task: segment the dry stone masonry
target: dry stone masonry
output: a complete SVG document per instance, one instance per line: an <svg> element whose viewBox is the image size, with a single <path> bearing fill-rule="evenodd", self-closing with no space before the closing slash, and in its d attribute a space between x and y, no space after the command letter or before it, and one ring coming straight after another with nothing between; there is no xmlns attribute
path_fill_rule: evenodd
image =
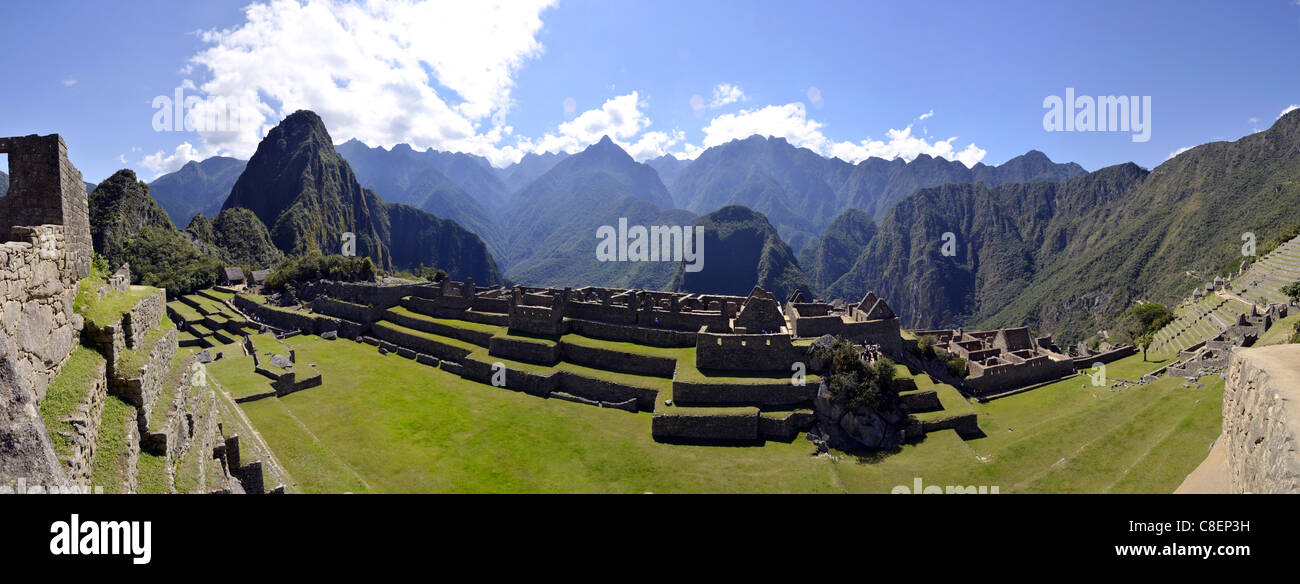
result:
<svg viewBox="0 0 1300 584"><path fill-rule="evenodd" d="M1226 455L1230 487L1235 492L1262 493L1300 493L1300 345L1290 344L1248 349L1238 348L1231 352L1223 402L1223 440L1227 441Z"/></svg>

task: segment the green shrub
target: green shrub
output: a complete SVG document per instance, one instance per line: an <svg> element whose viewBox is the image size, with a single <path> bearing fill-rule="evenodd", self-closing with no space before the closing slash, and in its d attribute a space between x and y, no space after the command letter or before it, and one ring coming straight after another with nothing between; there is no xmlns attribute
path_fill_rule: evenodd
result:
<svg viewBox="0 0 1300 584"><path fill-rule="evenodd" d="M122 245L121 258L130 265L133 278L140 284L166 289L169 296L174 298L216 285L220 265L217 260L201 252L177 231L145 226Z"/></svg>
<svg viewBox="0 0 1300 584"><path fill-rule="evenodd" d="M374 263L367 257L347 257L340 255L325 255L318 251L314 250L304 255L290 260L280 265L267 277L266 286L272 289L280 289L290 282L306 282L324 279L344 281L375 281L377 272Z"/></svg>
<svg viewBox="0 0 1300 584"><path fill-rule="evenodd" d="M921 355L926 358L934 358L936 355L935 345L938 339L931 335L924 335L919 338L917 342L917 347Z"/></svg>
<svg viewBox="0 0 1300 584"><path fill-rule="evenodd" d="M846 397L848 406L853 409L870 408L879 411L894 410L899 404L898 392L893 383L895 374L895 363L887 358L881 358L869 366L861 357L860 349L854 343L838 339L830 348L817 349L821 354L816 356L817 360L831 363L831 370L827 378L828 389L835 398Z"/></svg>
<svg viewBox="0 0 1300 584"><path fill-rule="evenodd" d="M968 373L968 363L966 359L955 355L951 355L945 360L945 364L950 374L957 378L963 379L967 377Z"/></svg>

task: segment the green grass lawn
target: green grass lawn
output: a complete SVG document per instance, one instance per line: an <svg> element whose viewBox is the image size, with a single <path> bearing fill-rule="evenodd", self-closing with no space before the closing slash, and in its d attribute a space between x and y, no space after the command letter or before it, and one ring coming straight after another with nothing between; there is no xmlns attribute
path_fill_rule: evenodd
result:
<svg viewBox="0 0 1300 584"><path fill-rule="evenodd" d="M91 483L92 487L103 487L105 494L121 493L127 481L130 446L127 435L127 423L135 423L135 407L110 394L105 400L92 468Z"/></svg>
<svg viewBox="0 0 1300 584"><path fill-rule="evenodd" d="M319 364L324 384L308 390L240 405L296 482L292 489L307 492L845 492L886 493L919 477L925 484L999 486L1001 492L1081 491L1088 492L1171 492L1204 457L1211 441L1219 434L1222 381L1205 377L1202 388L1185 388L1175 379L1117 391L1082 386L1080 376L985 404L967 402L954 392L940 396L947 409L974 408L986 437L963 442L952 430L939 431L895 451L863 456L837 452L819 456L802 435L791 443L769 442L761 446L710 446L662 444L651 439L649 412L636 414L538 397L474 382L395 356L378 357L370 345L297 336L298 359ZM1133 379L1158 366L1136 356L1110 364L1110 377ZM208 373L232 394L249 379L212 364Z"/></svg>
<svg viewBox="0 0 1300 584"><path fill-rule="evenodd" d="M192 307L179 301L167 302L167 307L175 311L180 318L187 322L194 322L202 320L203 317Z"/></svg>
<svg viewBox="0 0 1300 584"><path fill-rule="evenodd" d="M157 293L160 289L144 286L130 286L126 292L111 292L100 299L93 299L93 294L84 297L78 302L85 302L84 309L79 310L88 323L100 328L113 324L121 320L122 314L130 310L142 299Z"/></svg>
<svg viewBox="0 0 1300 584"><path fill-rule="evenodd" d="M72 449L70 441L58 433L61 431L72 432L71 424L60 419L74 412L80 404L86 401L98 378L99 373L105 361L104 357L93 349L83 346L77 346L70 354L59 375L48 388L44 399L40 405L40 412L53 444L55 452L61 455L68 455Z"/></svg>
<svg viewBox="0 0 1300 584"><path fill-rule="evenodd" d="M271 391L270 380L266 377L256 373L252 356L244 354L238 343L214 347L209 351L215 356L217 352L223 353L223 358L205 365L207 375L215 379L236 399Z"/></svg>

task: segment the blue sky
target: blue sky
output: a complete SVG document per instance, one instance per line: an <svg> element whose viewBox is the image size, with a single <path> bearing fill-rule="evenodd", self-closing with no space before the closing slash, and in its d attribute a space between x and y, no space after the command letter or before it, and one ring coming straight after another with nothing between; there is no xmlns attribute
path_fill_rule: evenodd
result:
<svg viewBox="0 0 1300 584"><path fill-rule="evenodd" d="M687 158L712 145L754 133L782 136L819 152L855 161L870 155L913 157L922 152L995 165L1033 148L1093 169L1130 160L1151 169L1182 148L1268 128L1282 111L1300 101L1300 5L1294 0L1223 3L1197 2L633 2L582 0L450 3L410 6L405 2L333 3L218 1L200 2L4 2L0 6L0 66L7 83L0 107L0 135L61 132L86 179L100 181L119 168L132 167L146 179L214 153L248 157L262 133L295 108L320 112L337 142L355 137L375 146L399 143L482 154L501 166L531 151L577 150L609 133L640 160L666 153ZM1079 95L1151 96L1151 139L1134 143L1131 132L1046 132L1043 98L1063 95L1069 86ZM155 131L155 96L173 96L177 88L201 100L194 111L240 111L238 126L220 131Z"/></svg>

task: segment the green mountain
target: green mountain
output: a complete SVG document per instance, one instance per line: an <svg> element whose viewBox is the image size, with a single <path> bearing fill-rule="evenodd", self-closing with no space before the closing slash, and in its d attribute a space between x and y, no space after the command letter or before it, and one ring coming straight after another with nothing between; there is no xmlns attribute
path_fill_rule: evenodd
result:
<svg viewBox="0 0 1300 584"><path fill-rule="evenodd" d="M150 195L150 186L138 180L133 170L123 169L101 183L88 195L88 210L94 249L105 257L113 269L129 262L133 282L167 289L169 296L187 294L216 283L220 263L215 257L194 244L191 239L175 228L164 210Z"/></svg>
<svg viewBox="0 0 1300 584"><path fill-rule="evenodd" d="M995 167L979 163L969 168L959 162L922 155L910 161L870 158L854 165L835 158L827 159L808 149L795 147L784 139L754 136L707 149L670 184L674 199L684 208L700 213L729 204L742 204L768 215L786 241L797 251L816 244L818 235L845 209L863 209L870 217L880 218L897 202L921 188L949 183L977 183L996 184L1043 180L1060 181L1086 172L1076 164L1056 164L1035 150Z"/></svg>
<svg viewBox="0 0 1300 584"><path fill-rule="evenodd" d="M1300 111L1281 118L1271 129L1231 142L1215 142L1192 149L1148 172L1128 162L1061 182L1014 183L999 186L952 184L921 190L900 202L886 215L850 270L829 286L823 295L850 298L869 288L888 298L908 327L959 325L986 327L1025 324L1071 343L1112 325L1121 313L1139 299L1174 305L1192 289L1239 260L1243 233L1254 233L1261 244L1300 222ZM943 233L953 233L956 255L942 255Z"/></svg>
<svg viewBox="0 0 1300 584"><path fill-rule="evenodd" d="M123 168L98 185L88 196L89 219L91 226L92 243L95 250L103 255L115 266L123 262L122 251L126 242L145 226L173 232L175 228L164 209L151 197L149 185L139 180L133 170Z"/></svg>
<svg viewBox="0 0 1300 584"><path fill-rule="evenodd" d="M630 270L657 269L625 262L599 262L596 257L596 229L602 225L617 226L620 218L625 218L629 225L687 225L695 216L689 213L666 213L672 206L669 194L652 168L636 162L607 137L582 152L566 158L514 196L513 203L501 222L509 255L506 262L509 280L526 284L607 285L629 275L620 275L611 280L609 274ZM560 280L553 267L567 262L574 266L565 270L573 279ZM666 284L672 268L667 267L659 286ZM629 196L647 204L638 205L622 199Z"/></svg>
<svg viewBox="0 0 1300 584"><path fill-rule="evenodd" d="M263 223L249 209L239 207L221 210L213 220L204 215L195 215L185 231L194 237L202 249L227 264L255 268L272 268L284 259L284 254L272 244L269 232Z"/></svg>
<svg viewBox="0 0 1300 584"><path fill-rule="evenodd" d="M347 161L336 151L321 119L313 112L301 110L289 116L267 134L234 186L222 209L247 207L268 227L275 246L288 254L301 254L314 249L332 252L341 250L345 231L355 234L356 255L369 257L384 269L437 266L458 280L470 276L482 283L501 282L494 260L481 239L458 225L405 205L385 203L374 191L362 188Z"/></svg>
<svg viewBox="0 0 1300 584"><path fill-rule="evenodd" d="M731 205L700 217L695 224L704 228L703 255L703 268L696 272L687 271L684 263L678 263L669 289L688 292L739 295L747 295L755 285L761 286L783 301L797 289L810 294L809 281L801 270L790 247L783 242L767 218L760 213L742 206Z"/></svg>
<svg viewBox="0 0 1300 584"><path fill-rule="evenodd" d="M485 159L467 154L440 152L433 150L420 152L403 143L391 149L371 148L354 139L336 147L354 170L360 183L373 190L385 201L408 204L443 218L451 219L483 239L495 257L504 257L505 251L497 216L503 204L506 188Z"/></svg>
<svg viewBox="0 0 1300 584"><path fill-rule="evenodd" d="M232 187L246 165L246 161L228 157L212 157L200 162L192 160L176 171L159 177L150 183L150 193L166 211L175 225L186 225L197 213L213 217L219 212Z"/></svg>
<svg viewBox="0 0 1300 584"><path fill-rule="evenodd" d="M799 254L799 263L817 290L825 289L846 273L876 232L876 227L869 214L859 209L847 209L832 221L816 244L804 248Z"/></svg>

